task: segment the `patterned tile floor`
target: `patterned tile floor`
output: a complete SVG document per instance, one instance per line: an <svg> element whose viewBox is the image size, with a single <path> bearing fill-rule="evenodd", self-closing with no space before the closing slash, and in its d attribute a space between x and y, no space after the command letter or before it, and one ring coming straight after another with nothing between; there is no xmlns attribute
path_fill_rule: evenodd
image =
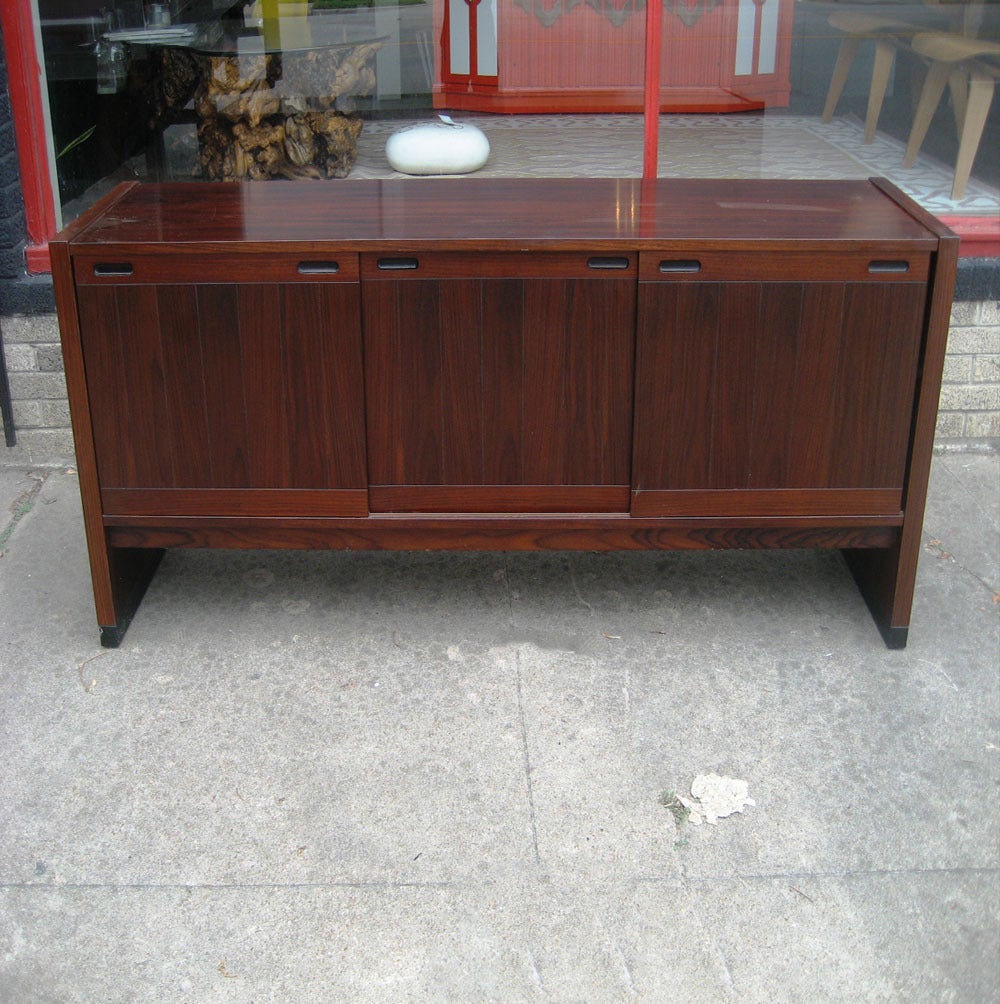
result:
<svg viewBox="0 0 1000 1004"><path fill-rule="evenodd" d="M951 200L952 168L922 153L913 169L902 168L904 144L879 132L871 144L863 143L863 124L852 116L836 118L825 125L816 117L771 112L765 115L662 115L659 144L660 176L831 178L886 176L934 213L982 216L1000 215L1000 191L973 179L963 199ZM491 157L481 174L497 176L639 176L642 163L643 123L640 115L575 115L495 116L464 116L481 127L491 142ZM380 178L398 176L387 163L384 150L387 137L413 120L379 120L366 123L359 144L359 157L350 178Z"/></svg>

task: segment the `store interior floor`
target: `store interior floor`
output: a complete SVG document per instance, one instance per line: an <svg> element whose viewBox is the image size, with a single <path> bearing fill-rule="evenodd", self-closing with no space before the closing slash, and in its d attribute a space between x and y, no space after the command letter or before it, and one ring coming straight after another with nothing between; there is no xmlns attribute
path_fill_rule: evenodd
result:
<svg viewBox="0 0 1000 1004"><path fill-rule="evenodd" d="M1000 177L995 177L990 135L985 136L971 180L962 199L951 199L954 165L947 142L936 150L933 135L911 169L902 167L906 143L889 128L879 130L870 144L864 141L864 121L850 110L824 123L819 115L778 110L732 114L663 114L659 126L658 174L662 177L888 178L935 215L997 218L1000 214ZM484 131L491 145L490 158L477 175L516 177L638 177L642 173L644 122L642 114L513 115L454 113L455 121L471 121ZM403 177L391 168L384 152L387 139L395 132L419 122L436 122L435 110L410 108L395 114L389 111L366 115L355 164L346 180ZM166 178L199 180L197 138L194 124L169 126L164 135ZM164 180L150 173L146 157L140 153L64 207L64 219L69 220L123 180Z"/></svg>

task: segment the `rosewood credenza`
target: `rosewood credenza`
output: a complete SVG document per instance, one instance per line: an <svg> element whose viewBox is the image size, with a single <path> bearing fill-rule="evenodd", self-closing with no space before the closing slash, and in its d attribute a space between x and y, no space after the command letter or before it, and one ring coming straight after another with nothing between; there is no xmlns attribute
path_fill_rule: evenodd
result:
<svg viewBox="0 0 1000 1004"><path fill-rule="evenodd" d="M754 181L453 178L387 181L123 184L50 243L98 620L104 645L118 645L165 547L467 549L840 548L889 646L903 646L907 636L957 255L957 238L886 181Z"/></svg>

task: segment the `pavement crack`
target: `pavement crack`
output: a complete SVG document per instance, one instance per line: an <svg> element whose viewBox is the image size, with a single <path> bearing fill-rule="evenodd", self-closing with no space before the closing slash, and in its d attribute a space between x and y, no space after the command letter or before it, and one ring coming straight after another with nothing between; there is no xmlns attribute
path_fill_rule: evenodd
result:
<svg viewBox="0 0 1000 1004"><path fill-rule="evenodd" d="M513 607L513 599L510 581L509 563L506 555L504 555L502 572L506 593L507 603L508 607L509 623L512 628L515 624L515 617Z"/></svg>
<svg viewBox="0 0 1000 1004"><path fill-rule="evenodd" d="M29 472L25 476L31 483L15 500L10 508L11 517L0 531L0 556L3 555L5 546L19 523L33 508L36 500L47 479L47 474L37 474Z"/></svg>
<svg viewBox="0 0 1000 1004"><path fill-rule="evenodd" d="M572 560L567 560L567 569L571 583L575 592L576 596L579 601L589 612L592 617L594 614L594 609L591 603L585 599L580 589L573 566Z"/></svg>
<svg viewBox="0 0 1000 1004"><path fill-rule="evenodd" d="M516 693L522 744L523 761L526 780L533 850L536 863L541 864L541 859L538 841L538 835L531 774L532 770L528 742L526 720L522 691L520 650L515 655Z"/></svg>
<svg viewBox="0 0 1000 1004"><path fill-rule="evenodd" d="M992 584L970 568L957 559L953 553L947 550L942 541L938 538L925 531L924 535L925 541L924 545L925 549L939 560L944 560L965 574L982 587L989 593L994 604L1000 603L1000 584Z"/></svg>
<svg viewBox="0 0 1000 1004"><path fill-rule="evenodd" d="M613 941L612 946L613 956L620 969L622 980L630 996L638 996L639 990L635 982L634 977L623 950L617 941Z"/></svg>

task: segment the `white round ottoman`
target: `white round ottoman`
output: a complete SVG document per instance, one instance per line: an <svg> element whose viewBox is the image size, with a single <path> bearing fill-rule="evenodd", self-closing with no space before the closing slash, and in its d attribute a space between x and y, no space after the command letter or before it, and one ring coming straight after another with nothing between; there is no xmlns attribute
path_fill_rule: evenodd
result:
<svg viewBox="0 0 1000 1004"><path fill-rule="evenodd" d="M440 121L409 126L390 136L386 144L386 154L392 169L410 175L439 175L471 173L480 169L487 161L490 151L489 141L483 132L472 124L455 122L447 115L439 115Z"/></svg>

